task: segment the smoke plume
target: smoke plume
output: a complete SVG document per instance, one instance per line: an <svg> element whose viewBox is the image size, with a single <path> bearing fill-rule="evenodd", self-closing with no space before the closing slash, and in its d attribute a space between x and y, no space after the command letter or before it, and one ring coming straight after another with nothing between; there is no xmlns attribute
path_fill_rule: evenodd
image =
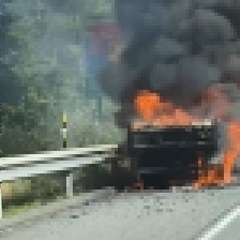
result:
<svg viewBox="0 0 240 240"><path fill-rule="evenodd" d="M238 55L239 48L237 23L239 22L234 6L227 8L218 4L217 1L208 1L208 4L203 2L192 1L142 0L115 0L116 21L126 42L125 47L120 56L117 62L110 63L103 71L99 77L99 81L102 88L114 101L122 106L122 110L119 114L122 123L128 121L133 113L133 100L139 90L151 90L158 93L164 98L183 108L187 108L199 94L214 84L222 82L233 82L239 84L238 80L240 76L239 65L240 61ZM123 123L119 124L123 127Z"/></svg>

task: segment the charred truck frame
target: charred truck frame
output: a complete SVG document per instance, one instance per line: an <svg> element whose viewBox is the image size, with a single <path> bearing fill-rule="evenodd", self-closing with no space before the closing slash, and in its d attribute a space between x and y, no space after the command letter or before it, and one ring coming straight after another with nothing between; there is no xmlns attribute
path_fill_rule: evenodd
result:
<svg viewBox="0 0 240 240"><path fill-rule="evenodd" d="M213 121L204 121L183 126L177 125L160 127L152 124L135 129L134 122L128 123L132 117L140 117L144 120L141 114L134 115L134 101L139 92L145 90L152 91L160 96L165 101L181 108L188 113L191 108L196 106L196 97L203 96L210 87L214 89L218 84L233 83L239 85L239 71L235 71L235 60L231 63L228 58L233 54L239 62L239 55L228 48L239 40L239 33L237 15L234 5L227 7L223 4L202 4L198 1L190 1L192 4L182 4L182 1L136 1L116 0L114 5L116 14L115 18L123 40L123 48L116 60L108 64L99 77L99 82L102 89L113 101L121 106L121 110L116 115L117 126L125 130L127 124L127 140L118 150L123 159L131 159L133 174L137 175L137 181L143 181L144 188L168 188L172 185L183 185L197 183L200 175L212 168L222 171L218 176L222 178L226 171L223 154L226 135L224 123ZM209 116L226 121L225 114L234 119L234 114L229 113L216 114L211 105L215 100L219 107L222 102L209 97L209 113L200 113L197 117L201 119ZM231 102L227 99L224 104ZM225 125L229 125L228 119Z"/></svg>
<svg viewBox="0 0 240 240"><path fill-rule="evenodd" d="M133 168L137 175L137 181L142 181L144 188L165 189L169 188L172 185L185 185L198 179L199 171L198 159L201 158L202 160L201 170L207 170L212 160L218 153L221 146L221 135L222 133L220 124L217 122L207 121L185 126L174 126L162 127L150 125L146 125L140 128L136 129L130 123L127 132L127 154L133 163Z"/></svg>

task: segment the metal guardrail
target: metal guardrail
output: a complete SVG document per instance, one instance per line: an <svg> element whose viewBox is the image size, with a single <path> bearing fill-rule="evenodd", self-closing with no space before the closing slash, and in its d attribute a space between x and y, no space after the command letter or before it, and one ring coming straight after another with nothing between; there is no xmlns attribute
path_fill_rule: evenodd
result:
<svg viewBox="0 0 240 240"><path fill-rule="evenodd" d="M47 174L59 171L66 171L66 193L67 197L71 197L73 194L73 180L71 172L73 169L100 162L105 160L106 157L114 156L114 151L117 147L117 145L99 145L86 148L80 148L68 149L61 151L43 152L41 153L25 155L9 157L0 158L0 182L2 183L5 181L11 181L20 178L35 176L41 174ZM0 218L2 218L2 205L1 186L0 189Z"/></svg>

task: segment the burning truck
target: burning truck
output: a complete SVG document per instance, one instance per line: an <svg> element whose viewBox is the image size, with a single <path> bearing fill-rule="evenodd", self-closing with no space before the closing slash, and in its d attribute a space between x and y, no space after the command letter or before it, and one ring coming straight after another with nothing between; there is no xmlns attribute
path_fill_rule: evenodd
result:
<svg viewBox="0 0 240 240"><path fill-rule="evenodd" d="M214 5L195 4L199 1L191 1L185 5L186 1L142 0L137 1L133 0L128 1L116 0L116 21L126 42L125 47L119 56L118 61L109 63L98 78L102 88L113 100L121 106L121 110L116 114L116 124L121 128L127 131L127 139L124 145L127 155L133 163L136 175L136 180L142 183L144 187L167 188L173 185L191 185L197 187L213 185L223 185L231 183L231 177L235 162L240 152L240 126L238 112L236 108L237 100L234 100L232 91L226 91L228 85L236 84L235 91L239 85L240 73L238 69L240 65L240 55L237 51L238 39L239 34L236 25L236 18L231 19L227 17L234 15L234 5L229 11L233 14L225 14L224 7Z"/></svg>

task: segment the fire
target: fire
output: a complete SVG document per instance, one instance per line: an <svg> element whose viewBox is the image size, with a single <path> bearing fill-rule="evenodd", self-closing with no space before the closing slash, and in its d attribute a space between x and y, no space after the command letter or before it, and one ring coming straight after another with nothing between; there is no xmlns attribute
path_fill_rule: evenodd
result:
<svg viewBox="0 0 240 240"><path fill-rule="evenodd" d="M228 131L228 135L229 141L227 149L225 151L223 159L223 165L218 165L210 166L208 171L207 174L204 174L200 176L198 180L193 185L197 188L204 185L215 184L219 185L223 185L231 183L231 173L237 158L240 153L240 124L236 122L232 122L230 123L229 124Z"/></svg>
<svg viewBox="0 0 240 240"><path fill-rule="evenodd" d="M193 116L185 110L177 107L172 103L164 101L158 94L147 91L141 91L134 100L134 105L141 119L146 123L160 126L183 125L188 125L194 122L201 120ZM206 171L199 171L198 180L192 184L196 187L213 184L222 185L227 184L231 182L231 173L236 159L240 152L240 123L233 121L228 123L228 145L224 153L223 164L209 166ZM212 116L210 118L225 121L226 119L227 112L231 104L223 93L215 88L210 88L198 99L197 106L208 116ZM200 170L201 168L202 159L199 157L196 163L199 169ZM135 128L139 128L143 125L137 121L133 124Z"/></svg>
<svg viewBox="0 0 240 240"><path fill-rule="evenodd" d="M146 91L141 91L135 100L134 104L138 113L143 120L143 121L156 125L162 126L181 125L187 125L192 123L192 122L198 120L193 117L184 111L175 107L173 104L165 101L162 101L161 97L155 93L153 93Z"/></svg>
<svg viewBox="0 0 240 240"><path fill-rule="evenodd" d="M225 154L224 159L224 167L225 165L224 172L224 179L226 182L230 182L231 174L231 172L230 172L233 167L235 160L238 156L240 152L240 124L236 122L231 122L229 128L229 146Z"/></svg>

